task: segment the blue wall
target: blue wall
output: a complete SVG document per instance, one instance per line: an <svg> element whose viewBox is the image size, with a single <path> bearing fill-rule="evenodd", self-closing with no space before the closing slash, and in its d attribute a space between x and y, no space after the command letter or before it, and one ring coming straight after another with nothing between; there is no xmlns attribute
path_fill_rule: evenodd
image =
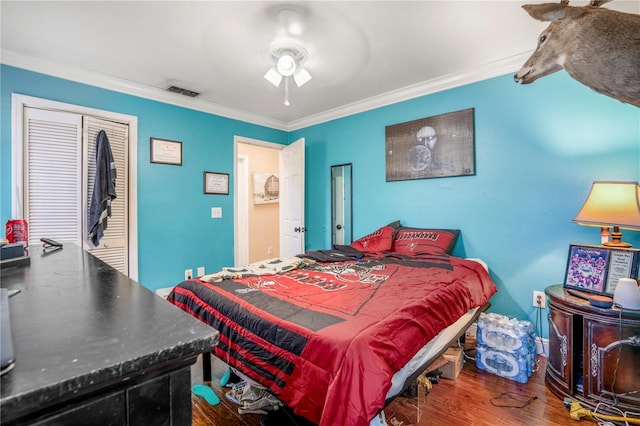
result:
<svg viewBox="0 0 640 426"><path fill-rule="evenodd" d="M152 290L173 285L184 279L184 269L205 266L206 271L212 272L233 264L234 255L233 230L233 140L236 135L279 143L287 143L287 133L234 120L56 78L3 65L1 69L1 125L0 222L3 226L11 216L11 95L15 93L131 115L138 116L138 236L139 282ZM182 167L149 163L150 137L182 141L183 163ZM230 195L203 195L203 171L230 173ZM223 218L211 220L211 210L214 206L223 208Z"/></svg>
<svg viewBox="0 0 640 426"><path fill-rule="evenodd" d="M640 109L596 93L560 72L526 86L515 85L511 74L411 100L292 132L292 139L305 136L307 148L306 225L308 246L320 247L329 245L330 204L329 171L332 164L353 163L354 237L358 238L382 225L397 219L407 226L461 229L461 238L453 254L485 259L500 292L492 298L492 311L535 321L536 309L531 306L532 292L563 281L569 243L599 244L599 229L570 223L585 200L593 180L640 180ZM464 109L475 107L476 176L385 182L385 126ZM624 238L640 247L640 232L624 231ZM544 315L543 328L546 336L546 319Z"/></svg>
<svg viewBox="0 0 640 426"><path fill-rule="evenodd" d="M180 282L184 268L205 265L208 272L233 263L233 196L202 195L202 171L233 172L233 135L238 135L286 144L300 137L306 137L306 242L308 250L330 246L330 214L329 173L331 165L353 162L354 234L356 238L398 218L407 226L458 228L463 230L454 254L485 259L500 292L492 299L492 311L535 321L535 310L531 305L532 292L563 281L569 243L599 244L599 230L570 223L588 194L592 180L640 180L640 110L594 92L560 72L523 87L514 83L511 74L399 103L287 133L4 66L2 72L0 224L10 218L10 94L14 92L138 116L139 279L150 290ZM476 176L385 182L385 126L473 107L475 111ZM147 155L150 136L183 141L183 167L150 164ZM210 206L223 206L223 220L210 220ZM625 239L640 247L640 233L625 231Z"/></svg>

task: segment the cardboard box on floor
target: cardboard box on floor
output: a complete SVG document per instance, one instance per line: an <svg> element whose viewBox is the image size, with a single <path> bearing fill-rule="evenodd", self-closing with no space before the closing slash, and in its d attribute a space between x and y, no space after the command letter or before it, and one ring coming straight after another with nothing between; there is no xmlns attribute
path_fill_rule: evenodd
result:
<svg viewBox="0 0 640 426"><path fill-rule="evenodd" d="M429 392L437 392L437 384L432 384L427 376L427 373L439 370L442 378L454 380L459 374L463 365L463 352L461 348L457 347L449 347L446 352L429 366L424 373L417 377L417 396L414 398L406 398L402 397L396 398L396 404L401 404L404 408L398 411L394 410L394 404L384 410L387 424L390 425L415 426L420 422L421 416L421 409L429 403ZM409 415L415 409L416 416Z"/></svg>
<svg viewBox="0 0 640 426"><path fill-rule="evenodd" d="M463 352L461 348L455 347L449 347L442 356L447 362L439 369L442 373L441 377L452 380L455 380L458 375L462 369L463 363Z"/></svg>

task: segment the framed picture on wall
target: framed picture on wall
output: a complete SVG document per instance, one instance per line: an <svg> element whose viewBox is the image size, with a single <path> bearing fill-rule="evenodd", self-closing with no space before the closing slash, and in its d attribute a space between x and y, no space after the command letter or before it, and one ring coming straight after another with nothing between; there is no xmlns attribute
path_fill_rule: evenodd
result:
<svg viewBox="0 0 640 426"><path fill-rule="evenodd" d="M385 127L386 182L402 180L475 175L474 120L474 108L451 112Z"/></svg>
<svg viewBox="0 0 640 426"><path fill-rule="evenodd" d="M279 177L277 172L268 172L266 173L253 173L253 198L254 204L264 204L279 203Z"/></svg>
<svg viewBox="0 0 640 426"><path fill-rule="evenodd" d="M204 171L204 194L212 194L229 195L229 174L223 173L210 172Z"/></svg>
<svg viewBox="0 0 640 426"><path fill-rule="evenodd" d="M603 295L612 296L619 278L638 278L638 266L640 259L640 250L636 249L588 245L570 244L564 286L566 288Z"/></svg>
<svg viewBox="0 0 640 426"><path fill-rule="evenodd" d="M182 142L155 138L151 137L150 140L150 162L155 163L182 166Z"/></svg>

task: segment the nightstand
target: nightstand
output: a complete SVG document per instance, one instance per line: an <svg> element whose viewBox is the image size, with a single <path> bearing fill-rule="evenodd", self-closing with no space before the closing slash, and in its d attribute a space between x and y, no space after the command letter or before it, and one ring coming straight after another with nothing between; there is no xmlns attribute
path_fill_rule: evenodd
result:
<svg viewBox="0 0 640 426"><path fill-rule="evenodd" d="M611 405L617 397L617 408L623 410L640 411L640 311L622 310L617 308L605 309L592 306L585 300L569 295L561 285L554 285L547 288L545 292L549 299L549 353L545 378L546 384L553 393L561 398L568 397L581 402L593 409L601 402ZM603 405L598 410L620 415L618 412L606 410Z"/></svg>

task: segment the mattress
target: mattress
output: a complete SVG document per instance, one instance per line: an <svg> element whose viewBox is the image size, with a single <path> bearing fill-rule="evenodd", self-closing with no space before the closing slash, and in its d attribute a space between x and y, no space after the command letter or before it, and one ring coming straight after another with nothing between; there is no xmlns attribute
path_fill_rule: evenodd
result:
<svg viewBox="0 0 640 426"><path fill-rule="evenodd" d="M177 285L167 300L220 331L220 343L213 348L213 354L241 373L264 386L299 414L320 425L331 425L337 417L345 425L366 425L386 403L386 396L394 394L432 357L440 352L461 330L451 324L464 324L464 316L474 316L473 308L484 306L496 289L485 268L477 262L440 253L426 253L411 256L385 253L347 261L314 263L287 269L283 273L250 276L211 282L194 279Z"/></svg>

